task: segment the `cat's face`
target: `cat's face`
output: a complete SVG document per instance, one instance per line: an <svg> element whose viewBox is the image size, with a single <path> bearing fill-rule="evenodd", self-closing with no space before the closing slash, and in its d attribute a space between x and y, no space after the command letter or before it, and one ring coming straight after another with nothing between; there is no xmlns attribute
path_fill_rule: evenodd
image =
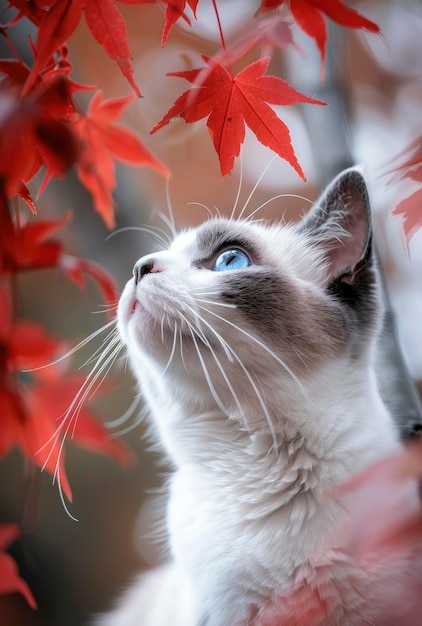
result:
<svg viewBox="0 0 422 626"><path fill-rule="evenodd" d="M346 354L352 358L373 327L375 314L374 280L368 250L370 236L366 192L360 175L352 170L336 181L305 224L289 226L220 219L211 220L199 227L180 233L168 249L142 258L135 265L133 278L127 283L119 305L119 330L129 352L136 374L141 381L143 368L153 367L188 397L216 403L226 413L240 413L244 403L259 394L265 398L276 384L298 394L302 382L324 363Z"/></svg>

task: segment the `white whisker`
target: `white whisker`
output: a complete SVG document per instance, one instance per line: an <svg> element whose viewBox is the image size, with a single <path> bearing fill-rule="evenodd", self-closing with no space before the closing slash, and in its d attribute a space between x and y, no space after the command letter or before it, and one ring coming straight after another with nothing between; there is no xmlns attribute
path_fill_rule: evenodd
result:
<svg viewBox="0 0 422 626"><path fill-rule="evenodd" d="M161 318L160 326L161 336L161 340L163 344L165 343L164 332L164 313Z"/></svg>
<svg viewBox="0 0 422 626"><path fill-rule="evenodd" d="M218 394L215 388L210 375L204 359L201 353L199 346L195 337L195 335L198 335L197 329L192 326L186 318L182 314L182 318L185 322L188 328L198 356L205 378L211 393L217 405L220 409L225 415L229 416L230 414L228 410L223 403Z"/></svg>
<svg viewBox="0 0 422 626"><path fill-rule="evenodd" d="M188 203L188 206L197 206L202 208L206 210L207 213L209 218L211 219L215 216L214 215L211 210L208 206L202 203L193 201ZM218 209L217 212L218 214Z"/></svg>
<svg viewBox="0 0 422 626"><path fill-rule="evenodd" d="M164 231L158 227L152 226L130 226L126 227L123 227L116 230L109 234L104 240L107 241L113 237L124 232L135 231L144 232L154 237L157 241L163 248L167 248L169 242L166 233L162 234Z"/></svg>
<svg viewBox="0 0 422 626"><path fill-rule="evenodd" d="M243 206L237 219L241 220L256 190L260 184L265 175L273 163L277 156L275 154L264 169L254 186L246 200Z"/></svg>
<svg viewBox="0 0 422 626"><path fill-rule="evenodd" d="M258 389L250 373L240 358L234 350L208 322L201 317L200 316L201 321L207 326L225 349L230 352L233 358L229 360L233 363L233 359L239 364L246 376L260 404L269 427L275 449L277 448L278 444L277 438L273 423L261 394ZM208 310L203 307L200 307L204 310ZM242 408L240 413L243 413Z"/></svg>
<svg viewBox="0 0 422 626"><path fill-rule="evenodd" d="M175 352L177 340L177 332L178 328L177 323L175 320L174 330L174 334L171 352L167 363L163 371L162 370L162 375L164 375L168 369L172 361Z"/></svg>
<svg viewBox="0 0 422 626"><path fill-rule="evenodd" d="M99 370L91 380L88 378L85 382L90 381L88 385L83 385L78 393L75 397L67 411L63 419L62 425L67 422L63 433L61 434L61 438L55 472L55 476L59 470L59 465L65 442L70 431L72 429L71 439L74 437L76 427L80 412L84 403L90 394L94 386L101 375L102 377L96 388L100 386L108 374L113 363L117 355L122 348L122 344L119 344L107 358Z"/></svg>
<svg viewBox="0 0 422 626"><path fill-rule="evenodd" d="M111 342L120 341L117 328L113 328L102 341L101 345L97 348L93 354L78 368L81 369L94 362L98 354L103 351L107 342Z"/></svg>
<svg viewBox="0 0 422 626"><path fill-rule="evenodd" d="M60 472L60 468L58 468L57 471L53 477L53 484L54 484L56 477L57 479L58 488L62 505L65 511L69 518L71 518L73 521L78 522L78 518L74 517L71 513L68 507L66 502L61 484Z"/></svg>
<svg viewBox="0 0 422 626"><path fill-rule="evenodd" d="M114 433L111 434L109 438L112 439L118 438L132 431L138 427L145 419L148 414L148 410L145 408L140 411L137 418L130 424L126 427L120 429Z"/></svg>
<svg viewBox="0 0 422 626"><path fill-rule="evenodd" d="M196 301L212 305L219 306L225 308L229 308L234 309L238 308L236 304L218 302L200 298L196 298Z"/></svg>
<svg viewBox="0 0 422 626"><path fill-rule="evenodd" d="M212 344L208 344L209 349L211 354L219 369L234 400L240 414L242 414L243 410L241 404L237 395L221 363L211 345ZM230 358L228 351L228 347L226 343L220 335L213 329L209 325L202 317L199 317L199 320L210 328L222 347L229 361L233 363L233 359Z"/></svg>
<svg viewBox="0 0 422 626"><path fill-rule="evenodd" d="M40 370L57 364L58 363L71 356L86 345L92 340L103 332L112 325L115 325L116 321L117 320L113 319L84 339L71 349L63 355L55 360L51 362L44 365L33 368L29 368L21 371L27 373L28 373Z"/></svg>
<svg viewBox="0 0 422 626"><path fill-rule="evenodd" d="M109 421L103 422L106 428L111 429L117 428L123 425L133 414L135 410L141 401L141 397L137 394L134 399L126 411L119 417Z"/></svg>
<svg viewBox="0 0 422 626"><path fill-rule="evenodd" d="M287 198L295 198L300 199L312 205L315 204L310 199L298 194L282 193L284 194L279 194L272 197L264 202L251 213L246 217L244 219L245 222L252 221L253 216L262 209L269 204L274 201L278 199ZM283 213L281 221L284 221L284 211Z"/></svg>
<svg viewBox="0 0 422 626"><path fill-rule="evenodd" d="M183 337L181 329L179 329L180 350L180 356L182 364L186 372L188 371L186 365L184 358L183 345Z"/></svg>
<svg viewBox="0 0 422 626"><path fill-rule="evenodd" d="M45 461L42 469L45 468L57 444L61 440L60 444L57 464L58 464L62 453L64 442L71 427L73 422L76 424L82 405L85 401L91 390L109 363L111 363L98 386L102 383L117 355L123 346L119 339L114 339L100 356L93 369L85 380L80 389L63 415L58 418L60 422L56 430L50 437L41 447L38 452L40 452L51 444L51 449ZM108 351L118 343L110 355L108 355ZM93 375L97 368L100 369Z"/></svg>
<svg viewBox="0 0 422 626"><path fill-rule="evenodd" d="M214 312L204 307L200 307L205 311L223 321L237 330L253 341L263 349L276 360L291 377L295 382L298 386L302 393L306 396L305 390L302 384L298 378L294 373L280 357L276 354L265 344L260 340L247 331L230 321L226 319Z"/></svg>
<svg viewBox="0 0 422 626"><path fill-rule="evenodd" d="M229 218L231 221L235 219L234 218L239 201L242 187L243 183L243 166L242 151L239 156L240 160L240 173L236 196L234 204Z"/></svg>
<svg viewBox="0 0 422 626"><path fill-rule="evenodd" d="M166 225L168 227L171 234L174 239L177 234L177 230L175 222L174 213L171 200L170 193L170 180L169 177L166 181L165 189L166 191L166 197L167 209L170 217L165 216L165 214L161 213L160 216L162 220Z"/></svg>

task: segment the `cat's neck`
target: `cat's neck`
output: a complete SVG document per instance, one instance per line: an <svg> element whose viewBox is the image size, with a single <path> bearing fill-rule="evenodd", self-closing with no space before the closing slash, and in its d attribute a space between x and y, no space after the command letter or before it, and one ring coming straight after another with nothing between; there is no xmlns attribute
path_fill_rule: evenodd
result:
<svg viewBox="0 0 422 626"><path fill-rule="evenodd" d="M290 386L279 389L269 374L266 394L266 410L271 421L271 430L262 415L262 408L259 397L248 397L243 416L237 410L230 416L225 415L211 396L196 403L182 395L162 394L157 393L156 382L144 390L155 415L161 438L178 468L200 468L205 480L217 480L222 489L241 491L262 490L262 484L271 483L271 491L278 494L274 499L274 506L280 506L295 496L296 492L306 490L319 497L332 487L333 480L339 482L393 448L397 446L397 432L390 415L380 397L371 365L357 361L352 368L350 361L342 358L324 367L310 377L299 391L293 381ZM264 514L270 505L266 502L263 509ZM255 428L258 422L262 424L262 428Z"/></svg>
<svg viewBox="0 0 422 626"><path fill-rule="evenodd" d="M394 426L377 390L370 367L348 368L347 378L339 362L328 367L307 384L307 396L297 395L294 405L279 398L277 435L278 445L274 445L273 436L267 431L250 432L238 429L236 421L225 418L219 409L187 414L187 406L168 405L162 416L166 420L163 437L177 465L171 484L168 522L173 556L187 574L200 601L201 612L212 606L213 624L243 623L239 618L248 619L248 607L242 599L244 587L255 591L248 596L252 603L271 594L271 590L293 579L293 572L313 554L319 554L333 538L344 513L344 505L327 499L333 487L398 445ZM221 573L222 563L227 571ZM229 586L223 580L232 580Z"/></svg>

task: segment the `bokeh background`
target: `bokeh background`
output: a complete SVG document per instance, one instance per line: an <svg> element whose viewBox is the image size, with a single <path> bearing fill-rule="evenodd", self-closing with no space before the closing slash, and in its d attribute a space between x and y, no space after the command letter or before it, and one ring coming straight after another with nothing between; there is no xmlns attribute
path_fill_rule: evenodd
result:
<svg viewBox="0 0 422 626"><path fill-rule="evenodd" d="M159 5L118 6L125 18L134 58L135 76L145 97L130 104L123 120L173 172L168 185L152 171L121 166L117 168L116 212L117 232L112 238L92 206L90 197L72 172L64 181L53 181L37 202L40 218L58 218L71 208L74 220L60 234L69 253L98 261L114 275L121 287L130 276L135 261L158 246L152 234L125 228L147 224L167 228L159 215L173 213L178 228L192 226L207 218L207 210L230 214L240 187L239 208L248 200L248 213L265 203L258 216L270 219L299 219L332 176L352 162L364 164L375 211L376 235L404 357L414 381L422 381L422 235L417 233L407 249L402 233L400 220L390 215L395 204L413 189L386 175L394 158L422 132L422 4L417 0L370 0L348 3L380 25L384 37L353 32L330 24L326 81L319 83L320 61L313 43L298 31L294 34L303 54L291 49L275 52L269 73L277 74L308 95L325 99L330 107L289 107L279 111L291 131L298 158L308 178L303 184L289 166L266 150L249 133L233 174L222 179L217 158L203 122L189 125L180 120L151 137L148 132L187 86L181 79L167 77L165 73L200 66L202 54L214 55L220 45L211 1L199 0L198 21L191 27L174 27L164 50L159 47L164 17ZM144 423L138 423L136 412L121 426L123 440L133 449L138 461L129 468L121 468L110 460L68 444L67 468L74 496L69 511L80 521L74 522L66 513L50 477L28 467L19 452L14 452L0 462L0 520L21 523L25 535L11 550L38 600L39 612L30 611L20 596L0 597L0 624L6 626L76 626L88 624L91 615L106 609L135 572L161 559L162 547L149 537L158 493L167 469L159 454L150 449ZM75 342L97 330L106 321L97 289L90 284L83 292L53 271L41 271L19 278L19 307L25 316L45 324L51 332ZM106 98L130 94L130 89L114 64L93 39L83 23L69 41L75 80L101 86ZM104 423L118 419L131 405L137 389L123 359L114 371L112 389L92 402ZM226 40L236 39L260 3L253 0L220 0L219 7ZM27 56L29 25L22 22L13 34L16 47ZM102 340L92 341L73 361L81 366ZM8 56L7 47L0 41L0 56ZM244 62L255 60L256 50ZM1 16L7 2L0 2Z"/></svg>

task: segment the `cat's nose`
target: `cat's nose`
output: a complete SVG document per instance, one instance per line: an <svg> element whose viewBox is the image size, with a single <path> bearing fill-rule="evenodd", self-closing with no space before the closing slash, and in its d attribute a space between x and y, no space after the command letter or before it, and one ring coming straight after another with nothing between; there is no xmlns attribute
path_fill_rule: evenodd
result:
<svg viewBox="0 0 422 626"><path fill-rule="evenodd" d="M135 284L138 284L143 277L147 274L156 272L155 273L163 271L160 267L156 259L149 257L143 257L136 262L133 269L133 273L135 280Z"/></svg>

